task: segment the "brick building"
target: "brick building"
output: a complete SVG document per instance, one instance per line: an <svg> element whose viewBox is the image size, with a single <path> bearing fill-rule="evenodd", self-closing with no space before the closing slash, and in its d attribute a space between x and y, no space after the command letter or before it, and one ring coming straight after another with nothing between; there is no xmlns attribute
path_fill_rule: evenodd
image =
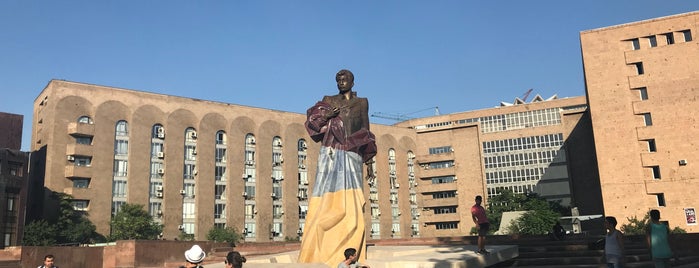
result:
<svg viewBox="0 0 699 268"><path fill-rule="evenodd" d="M616 216L623 224L626 218L635 216L640 219L651 209L659 209L663 219L669 222L670 226L678 226L690 232L698 232L694 210L697 205L696 193L699 189L699 168L695 168L699 153L699 144L694 140L699 134L697 119L699 115L699 67L699 43L695 40L699 26L699 11L580 32L587 95L592 123L605 214Z"/></svg>

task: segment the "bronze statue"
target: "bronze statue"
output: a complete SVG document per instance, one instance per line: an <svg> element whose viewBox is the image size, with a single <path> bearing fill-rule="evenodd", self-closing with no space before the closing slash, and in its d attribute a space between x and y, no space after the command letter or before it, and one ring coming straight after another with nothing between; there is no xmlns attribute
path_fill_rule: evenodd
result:
<svg viewBox="0 0 699 268"><path fill-rule="evenodd" d="M367 164L368 176L373 176L372 160L376 153L375 135L369 131L368 103L367 99L358 97L352 89L354 85L354 75L348 70L341 70L335 75L339 94L331 96L326 96L307 111L306 128L313 141L321 143L316 178L309 203L309 210L307 215L303 239L299 256L299 263L324 263L335 268L344 258L343 253L346 248L356 248L361 260L366 259L365 246L365 226L363 214L363 207L365 203L363 192L363 164Z"/></svg>

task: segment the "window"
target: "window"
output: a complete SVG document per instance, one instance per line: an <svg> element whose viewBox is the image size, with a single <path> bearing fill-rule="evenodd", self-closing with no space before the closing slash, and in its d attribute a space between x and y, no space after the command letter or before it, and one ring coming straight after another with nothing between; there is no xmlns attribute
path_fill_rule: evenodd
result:
<svg viewBox="0 0 699 268"><path fill-rule="evenodd" d="M657 47L657 40L656 36L648 36L647 38L648 38L650 48L651 47Z"/></svg>
<svg viewBox="0 0 699 268"><path fill-rule="evenodd" d="M113 216L117 214L120 210L122 205L126 203L125 201L112 201L112 214Z"/></svg>
<svg viewBox="0 0 699 268"><path fill-rule="evenodd" d="M8 166L9 174L13 176L17 176L19 177L23 176L23 170L22 163L9 161Z"/></svg>
<svg viewBox="0 0 699 268"><path fill-rule="evenodd" d="M255 238L256 236L256 228L255 223L245 223L245 227L243 233L245 237L250 238Z"/></svg>
<svg viewBox="0 0 699 268"><path fill-rule="evenodd" d="M667 33L663 34L665 37L667 44L670 45L675 43L674 39L674 35L671 31L670 33Z"/></svg>
<svg viewBox="0 0 699 268"><path fill-rule="evenodd" d="M123 121L118 121L116 127L116 136L128 136L128 124L127 122L122 120Z"/></svg>
<svg viewBox="0 0 699 268"><path fill-rule="evenodd" d="M435 177L431 178L431 183L434 184L452 183L456 181L455 177L453 176L443 176L441 177Z"/></svg>
<svg viewBox="0 0 699 268"><path fill-rule="evenodd" d="M90 166L91 164L91 159L90 157L80 156L75 156L74 159L74 165L77 166Z"/></svg>
<svg viewBox="0 0 699 268"><path fill-rule="evenodd" d="M195 205L194 203L190 203L188 202L183 204L183 219L194 219L196 215L195 212L196 212Z"/></svg>
<svg viewBox="0 0 699 268"><path fill-rule="evenodd" d="M113 176L116 177L125 177L127 176L127 172L128 162L125 160L114 160L114 169Z"/></svg>
<svg viewBox="0 0 699 268"><path fill-rule="evenodd" d="M432 194L432 198L435 199L452 198L456 196L456 191L445 191L441 192L436 192Z"/></svg>
<svg viewBox="0 0 699 268"><path fill-rule="evenodd" d="M647 126L651 126L653 125L652 120L651 114L649 113L646 113L642 114L644 121L644 125Z"/></svg>
<svg viewBox="0 0 699 268"><path fill-rule="evenodd" d="M115 147L114 149L115 155L123 155L121 156L127 155L128 151L128 140L122 140L118 139L116 140L115 141Z"/></svg>
<svg viewBox="0 0 699 268"><path fill-rule="evenodd" d="M658 206L661 207L665 207L666 205L664 194L665 193L657 193L659 194L655 194Z"/></svg>
<svg viewBox="0 0 699 268"><path fill-rule="evenodd" d="M113 197L126 197L127 193L127 183L126 181L116 180L114 181L113 182Z"/></svg>
<svg viewBox="0 0 699 268"><path fill-rule="evenodd" d="M226 218L225 209L226 205L224 204L214 204L215 208L214 209L214 218L217 219L224 219Z"/></svg>
<svg viewBox="0 0 699 268"><path fill-rule="evenodd" d="M646 141L647 143L649 153L650 152L655 152L657 151L656 146L655 140L653 139L651 139Z"/></svg>
<svg viewBox="0 0 699 268"><path fill-rule="evenodd" d="M308 205L299 205L299 219L305 219L308 212Z"/></svg>
<svg viewBox="0 0 699 268"><path fill-rule="evenodd" d="M273 216L273 218L277 219L281 218L283 214L283 210L282 205L276 204L274 204L272 208Z"/></svg>
<svg viewBox="0 0 699 268"><path fill-rule="evenodd" d="M87 200L74 200L70 202L72 203L71 204L76 211L87 211L88 209L88 204L89 204Z"/></svg>
<svg viewBox="0 0 699 268"><path fill-rule="evenodd" d="M88 116L82 116L78 118L78 123L91 124L93 124L93 120Z"/></svg>
<svg viewBox="0 0 699 268"><path fill-rule="evenodd" d="M450 229L457 229L458 227L458 222L448 222L444 223L436 223L435 226L437 230Z"/></svg>
<svg viewBox="0 0 699 268"><path fill-rule="evenodd" d="M92 143L92 137L79 136L74 138L77 144L91 145Z"/></svg>
<svg viewBox="0 0 699 268"><path fill-rule="evenodd" d="M245 207L245 218L248 219L254 219L255 215L255 205L253 204L246 204Z"/></svg>
<svg viewBox="0 0 699 268"><path fill-rule="evenodd" d="M450 146L440 146L442 147L437 147L429 148L429 154L440 154L452 152L452 147Z"/></svg>
<svg viewBox="0 0 699 268"><path fill-rule="evenodd" d="M216 144L226 145L226 133L222 131L218 131L216 134Z"/></svg>
<svg viewBox="0 0 699 268"><path fill-rule="evenodd" d="M640 48L640 43L638 38L634 39L632 39L631 38L630 43L632 47L632 50L639 50Z"/></svg>
<svg viewBox="0 0 699 268"><path fill-rule="evenodd" d="M456 207L454 206L451 206L447 207L437 207L433 208L434 214L447 214L456 213Z"/></svg>
<svg viewBox="0 0 699 268"><path fill-rule="evenodd" d="M220 200L226 199L226 185L215 185L215 199Z"/></svg>
<svg viewBox="0 0 699 268"><path fill-rule="evenodd" d="M646 87L643 87L634 89L638 91L640 100L648 100L648 96L647 89Z"/></svg>
<svg viewBox="0 0 699 268"><path fill-rule="evenodd" d="M680 32L682 35L685 42L689 42L692 41L692 37L691 32L690 30L685 30Z"/></svg>
<svg viewBox="0 0 699 268"><path fill-rule="evenodd" d="M660 179L661 179L660 169L659 166L652 166L651 168L653 179L659 180Z"/></svg>
<svg viewBox="0 0 699 268"><path fill-rule="evenodd" d="M90 179L80 178L78 179L73 179L73 188L88 188L90 183Z"/></svg>
<svg viewBox="0 0 699 268"><path fill-rule="evenodd" d="M380 233L380 223L372 223L371 234L371 235L376 236L378 236Z"/></svg>
<svg viewBox="0 0 699 268"><path fill-rule="evenodd" d="M639 62L633 64L636 70L636 74L638 75L642 75L644 74L644 70L643 63Z"/></svg>

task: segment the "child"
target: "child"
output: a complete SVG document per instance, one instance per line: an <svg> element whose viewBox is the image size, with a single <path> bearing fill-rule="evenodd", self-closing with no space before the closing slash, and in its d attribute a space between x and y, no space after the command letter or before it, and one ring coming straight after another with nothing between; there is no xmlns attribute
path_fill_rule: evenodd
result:
<svg viewBox="0 0 699 268"><path fill-rule="evenodd" d="M668 226L660 222L660 212L655 209L650 211L650 217L651 221L646 232L647 242L650 249L652 258L656 268L660 268L669 267L669 260L672 256L672 251L671 251L668 238L670 233Z"/></svg>
<svg viewBox="0 0 699 268"><path fill-rule="evenodd" d="M620 231L616 229L617 222L616 217L605 217L605 226L608 232L605 238L605 254L607 266L609 268L621 268L624 261L624 246L623 235Z"/></svg>

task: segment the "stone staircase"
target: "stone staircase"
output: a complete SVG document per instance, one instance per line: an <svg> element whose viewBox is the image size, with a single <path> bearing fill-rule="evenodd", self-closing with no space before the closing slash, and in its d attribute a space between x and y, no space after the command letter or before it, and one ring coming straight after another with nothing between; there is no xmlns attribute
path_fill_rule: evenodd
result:
<svg viewBox="0 0 699 268"><path fill-rule="evenodd" d="M562 267L587 267L591 268L606 267L604 260L603 240L598 243L604 236L573 236L561 241L552 241L549 237L543 236L539 237L530 237L526 239L519 239L510 242L519 246L519 256L509 261L492 266L493 267ZM626 236L625 241L625 247L626 267L635 268L655 267L651 259L644 236ZM671 260L672 267L699 267L699 252L689 249L676 252L677 258ZM497 241L501 243L506 241Z"/></svg>

